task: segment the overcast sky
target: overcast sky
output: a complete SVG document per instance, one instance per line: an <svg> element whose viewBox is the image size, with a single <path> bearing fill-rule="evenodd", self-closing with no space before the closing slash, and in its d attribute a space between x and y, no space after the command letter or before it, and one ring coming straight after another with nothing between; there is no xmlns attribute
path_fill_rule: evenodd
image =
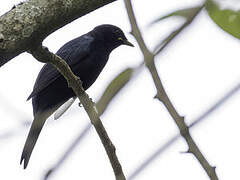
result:
<svg viewBox="0 0 240 180"><path fill-rule="evenodd" d="M229 91L240 83L240 65L239 40L232 37L217 27L203 10L192 24L171 43L156 59L157 69L169 96L179 113L186 117L186 122L190 123L202 114ZM0 70L0 80L1 84L0 93L0 135L8 131L16 133L6 138L0 138L0 179L17 179L31 180L41 179L46 171L59 159L67 148L89 122L88 118L83 109L78 107L77 102L59 120L54 121L52 117L46 123L32 155L28 168L24 170L19 164L22 149L30 127L22 127L20 123L33 120L31 102L26 100L32 89L36 78L43 64L38 62L29 54L23 53L5 65ZM101 118L117 150L117 154L127 177L131 176L135 169L173 136L178 133L178 129L163 105L152 97L157 93L148 70L144 69L128 84L114 100L109 108ZM142 62L142 57L137 44L133 37L129 34L130 28L123 2L119 0L78 19L55 32L45 39L43 43L54 53L66 42L89 31L99 24L113 24L120 27L136 48L122 46L113 51L105 68L95 83L87 92L96 101L108 84L119 72L128 67L134 67ZM240 179L238 164L240 157L239 132L240 122L240 95L238 91L234 96L201 123L191 130L194 139L210 164L217 167L216 171L219 179ZM95 130L92 127L90 132L87 136L77 147L70 157L59 170L50 178L55 180L74 179L113 179L114 177L109 161ZM180 153L188 150L185 141L180 138L177 142L161 154L135 178L140 180L151 179L184 179L205 180L209 179L195 158L191 154ZM185 21L180 18L171 18L149 27L149 23L162 15L180 8L189 7L199 4L203 1L181 0L157 1L151 0L147 1L133 0L135 13L147 44L151 49L172 31ZM0 8L0 15L6 12L15 4L20 1L2 1ZM230 7L231 3L226 0L222 7Z"/></svg>

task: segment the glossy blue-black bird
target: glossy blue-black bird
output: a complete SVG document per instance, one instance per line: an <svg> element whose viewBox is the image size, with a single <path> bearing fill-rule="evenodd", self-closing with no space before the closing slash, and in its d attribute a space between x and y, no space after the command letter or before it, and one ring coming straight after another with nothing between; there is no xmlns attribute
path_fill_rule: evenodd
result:
<svg viewBox="0 0 240 180"><path fill-rule="evenodd" d="M56 54L65 60L71 68L75 75L81 78L83 88L86 90L94 83L107 62L111 51L121 45L126 45L133 46L127 39L121 29L112 25L101 25L96 27L91 31L79 37L68 42L59 49ZM67 82L61 74L50 64L45 64L41 70L36 80L33 90L28 99L32 98L32 102L34 119L29 132L22 154L20 163L24 162L24 168L27 167L31 154L41 131L46 119L51 115L63 104L68 100L76 97L75 93L68 86Z"/></svg>

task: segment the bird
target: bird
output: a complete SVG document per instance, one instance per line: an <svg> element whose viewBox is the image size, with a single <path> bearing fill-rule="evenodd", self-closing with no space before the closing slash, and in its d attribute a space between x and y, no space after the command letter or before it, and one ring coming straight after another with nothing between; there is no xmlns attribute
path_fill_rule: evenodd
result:
<svg viewBox="0 0 240 180"><path fill-rule="evenodd" d="M135 47L132 43L128 41L124 33L119 27L109 24L104 24L95 27L93 30L70 41L63 45L55 54L66 61L75 75L79 77L82 82L83 89L86 90L95 82L108 60L110 54L113 50L121 45L125 45ZM40 71L38 75L31 93L27 100L32 99L32 104L34 120L33 121L24 146L20 162L21 165L23 163L24 170L27 167L33 150L45 122L55 111L71 98L75 100L76 96L72 89L68 87L67 81L65 79L52 64L45 64Z"/></svg>

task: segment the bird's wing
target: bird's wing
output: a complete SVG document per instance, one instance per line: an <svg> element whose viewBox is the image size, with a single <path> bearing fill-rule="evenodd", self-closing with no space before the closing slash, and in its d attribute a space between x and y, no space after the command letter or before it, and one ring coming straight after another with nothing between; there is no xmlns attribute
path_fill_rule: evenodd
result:
<svg viewBox="0 0 240 180"><path fill-rule="evenodd" d="M64 45L58 50L56 54L66 61L70 67L74 70L74 66L76 63L80 63L86 59L90 52L90 48L91 44L94 39L86 34L70 41ZM54 67L50 64L45 64L41 70L38 76L36 81L32 92L28 98L27 100L28 100L35 96L58 78L62 76L61 75L55 67Z"/></svg>
<svg viewBox="0 0 240 180"><path fill-rule="evenodd" d="M58 108L54 114L54 119L56 120L60 118L70 107L74 102L76 99L76 97L72 97L74 98L71 98L67 101L61 106Z"/></svg>

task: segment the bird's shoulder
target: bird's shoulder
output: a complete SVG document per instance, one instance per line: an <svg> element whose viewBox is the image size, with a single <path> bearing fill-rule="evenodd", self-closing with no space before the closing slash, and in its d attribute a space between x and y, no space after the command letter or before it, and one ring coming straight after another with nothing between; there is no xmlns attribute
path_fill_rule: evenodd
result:
<svg viewBox="0 0 240 180"><path fill-rule="evenodd" d="M91 48L91 45L95 39L90 36L86 34L85 34L68 42L61 47L57 52L56 54L66 61L73 69L76 63L80 63L86 59L90 52ZM50 64L45 64L39 73L32 92L29 96L27 100L28 100L35 96L36 95L48 86L61 76L57 69Z"/></svg>
<svg viewBox="0 0 240 180"><path fill-rule="evenodd" d="M68 62L74 60L71 58L76 58L81 61L83 58L84 57L90 53L91 48L93 41L94 43L94 38L90 36L87 34L85 34L68 42L61 47L56 53L59 56Z"/></svg>

